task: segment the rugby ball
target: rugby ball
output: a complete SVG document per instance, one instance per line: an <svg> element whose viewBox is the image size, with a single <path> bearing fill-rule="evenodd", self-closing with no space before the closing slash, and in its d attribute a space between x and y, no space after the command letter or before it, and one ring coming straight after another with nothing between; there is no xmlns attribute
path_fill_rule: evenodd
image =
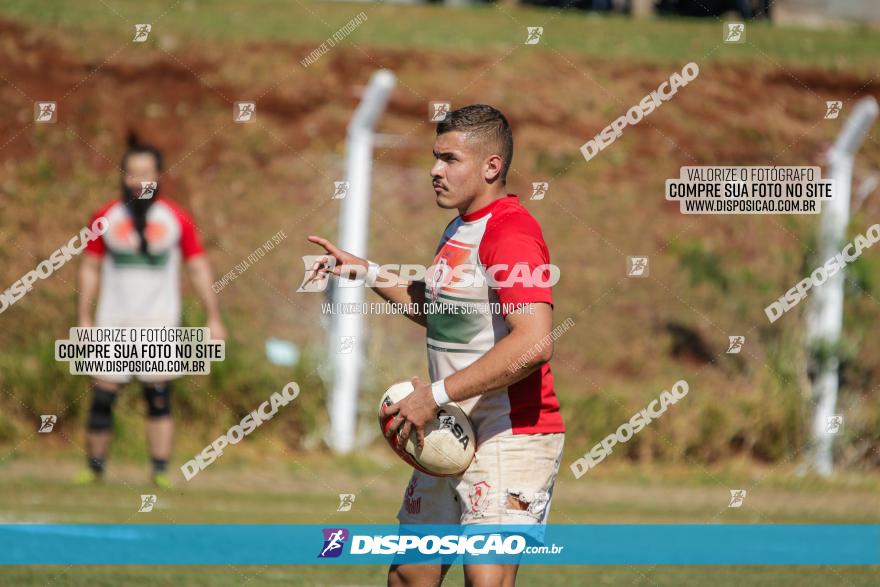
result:
<svg viewBox="0 0 880 587"><path fill-rule="evenodd" d="M457 404L449 403L439 409L434 419L425 426L425 440L422 449L417 446L418 439L414 431L404 443L396 433L385 439L393 450L406 462L419 471L437 477L457 476L463 473L472 462L475 452L476 437L472 425L467 416ZM414 391L412 383L408 381L394 384L383 394L379 407L379 424L383 435L393 419L391 415L382 417L382 407L393 405Z"/></svg>

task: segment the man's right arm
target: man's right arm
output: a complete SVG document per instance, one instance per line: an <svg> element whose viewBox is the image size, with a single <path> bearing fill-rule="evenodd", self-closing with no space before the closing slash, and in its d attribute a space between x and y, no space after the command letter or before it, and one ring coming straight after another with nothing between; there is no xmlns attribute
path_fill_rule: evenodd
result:
<svg viewBox="0 0 880 587"><path fill-rule="evenodd" d="M412 281L389 287L382 287L376 286L372 288L379 296L389 302L403 306L404 310L403 315L423 327L427 327L426 317L422 310L425 306L425 281Z"/></svg>
<svg viewBox="0 0 880 587"><path fill-rule="evenodd" d="M400 283L396 276L394 280L397 285L384 287L380 285L371 287L377 294L388 302L400 304L404 310L403 315L423 327L427 327L426 317L422 312L425 300L425 282L417 281ZM338 248L328 240L317 236L309 236L308 240L323 247L327 253L327 257L323 260L316 261L310 272L310 277L306 281L315 281L329 278L329 274L341 276L341 266L360 266L366 270L370 266L368 261ZM378 283L387 282L390 275L380 271L378 278ZM330 257L334 258L334 263L329 263Z"/></svg>
<svg viewBox="0 0 880 587"><path fill-rule="evenodd" d="M90 253L84 254L79 268L78 279L79 298L78 301L78 326L83 327L90 327L94 325L92 313L100 281L100 268L101 258Z"/></svg>

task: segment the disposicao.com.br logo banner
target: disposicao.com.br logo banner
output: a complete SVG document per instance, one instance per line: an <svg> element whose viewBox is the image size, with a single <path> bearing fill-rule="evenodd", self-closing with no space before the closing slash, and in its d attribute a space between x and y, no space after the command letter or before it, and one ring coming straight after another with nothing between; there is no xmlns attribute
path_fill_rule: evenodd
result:
<svg viewBox="0 0 880 587"><path fill-rule="evenodd" d="M876 565L880 564L880 524L680 524L506 526L356 525L329 527L320 525L158 524L1 524L0 529L0 564L65 564L160 565L183 564L230 565L246 564L257 565L371 564L412 563L482 564L503 563L565 565Z"/></svg>

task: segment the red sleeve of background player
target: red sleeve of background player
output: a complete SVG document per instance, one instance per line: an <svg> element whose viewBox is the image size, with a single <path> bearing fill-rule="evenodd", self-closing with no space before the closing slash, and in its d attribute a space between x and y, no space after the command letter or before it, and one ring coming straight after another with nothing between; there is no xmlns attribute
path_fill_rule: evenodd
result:
<svg viewBox="0 0 880 587"><path fill-rule="evenodd" d="M481 262L487 270L496 265L506 265L507 269L494 271L496 282L505 282L514 272L514 282L506 286L492 288L496 293L502 306L509 308L513 305L544 302L552 305L552 292L550 286L541 285L550 281L550 270L546 267L535 273L535 269L543 265L550 265L549 252L537 221L526 213L513 212L491 218L479 247L479 256ZM532 284L519 276L540 275L540 280ZM513 268L519 264L527 266L527 270ZM509 312L505 310L501 313L505 315Z"/></svg>
<svg viewBox="0 0 880 587"><path fill-rule="evenodd" d="M99 237L88 242L85 247L85 251L98 257L103 257L106 252L106 247L103 236L99 236ZM111 201L93 214L89 221L88 227L93 226L95 222L99 217L104 216L116 201Z"/></svg>
<svg viewBox="0 0 880 587"><path fill-rule="evenodd" d="M189 259L204 253L204 248L201 242L195 223L189 214L179 206L171 204L166 199L166 202L176 215L181 227L180 247L184 259Z"/></svg>

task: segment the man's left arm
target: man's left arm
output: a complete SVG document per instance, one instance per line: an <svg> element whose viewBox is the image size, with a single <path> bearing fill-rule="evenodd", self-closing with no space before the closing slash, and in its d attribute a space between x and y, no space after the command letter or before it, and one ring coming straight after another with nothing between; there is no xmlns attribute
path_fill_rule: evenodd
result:
<svg viewBox="0 0 880 587"><path fill-rule="evenodd" d="M457 402L508 386L524 378L550 360L553 352L553 343L550 335L552 328L552 306L546 303L524 304L519 311L509 314L505 317L510 333L497 342L494 347L469 366L435 384L444 386L448 401ZM432 419L439 408L435 395L442 395L442 389L432 390L432 384L422 382L417 376L411 380L415 388L413 393L384 410L390 414L398 411L396 421L385 434L389 436L402 425L401 436L406 439L414 426L418 429L419 445L424 441L423 427Z"/></svg>
<svg viewBox="0 0 880 587"><path fill-rule="evenodd" d="M207 318L207 326L210 330L211 340L223 340L227 336L221 319L217 297L212 290L213 276L206 255L201 254L192 257L187 261L187 265L193 286L202 302Z"/></svg>

